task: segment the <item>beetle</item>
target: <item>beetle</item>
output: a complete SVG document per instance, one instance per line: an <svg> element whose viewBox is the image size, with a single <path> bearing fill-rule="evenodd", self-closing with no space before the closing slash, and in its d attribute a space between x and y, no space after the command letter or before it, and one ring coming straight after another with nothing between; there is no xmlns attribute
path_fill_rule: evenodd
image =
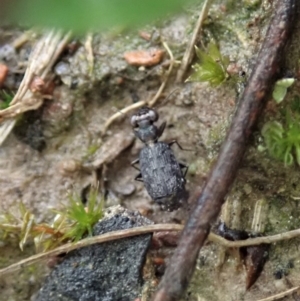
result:
<svg viewBox="0 0 300 301"><path fill-rule="evenodd" d="M188 167L183 164L178 162L170 146L175 143L182 149L176 140L169 143L157 141L164 131L166 124L164 121L159 127L155 123L159 117L158 113L154 109L147 107L142 107L138 112L131 117L131 124L133 128L135 136L141 140L145 144L140 152L139 157L131 163L133 167L139 170L140 172L135 179L143 182L148 193L153 200L160 205L163 210L172 211L179 208L186 199L187 201L188 193L185 188L186 179L185 178ZM139 163L140 169L135 166Z"/></svg>

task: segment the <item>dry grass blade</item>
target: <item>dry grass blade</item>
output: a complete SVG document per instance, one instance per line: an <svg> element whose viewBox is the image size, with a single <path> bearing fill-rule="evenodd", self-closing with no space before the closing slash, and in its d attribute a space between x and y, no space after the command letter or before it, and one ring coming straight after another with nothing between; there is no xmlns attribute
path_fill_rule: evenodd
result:
<svg viewBox="0 0 300 301"><path fill-rule="evenodd" d="M75 243L68 243L62 246L50 251L32 256L26 259L20 261L5 268L0 270L0 278L8 274L19 270L24 267L46 259L52 257L56 256L62 253L67 253L73 250L91 245L93 244L106 242L123 238L135 236L153 232L162 231L179 231L183 229L182 225L174 224L156 224L142 227L138 227L124 230L114 231L97 236L84 239L79 241Z"/></svg>
<svg viewBox="0 0 300 301"><path fill-rule="evenodd" d="M225 247L235 248L249 246L264 244L269 244L279 242L279 241L292 239L300 236L300 229L295 229L297 230L294 230L278 234L269 236L252 238L246 240L234 241L230 241L223 238L215 234L211 233L209 235L209 240L224 246Z"/></svg>
<svg viewBox="0 0 300 301"><path fill-rule="evenodd" d="M203 5L202 9L196 24L193 34L184 54L181 65L177 73L177 77L176 80L177 82L181 82L183 81L183 77L194 56L194 47L199 34L202 28L203 23L207 16L209 9L212 0L206 0Z"/></svg>
<svg viewBox="0 0 300 301"><path fill-rule="evenodd" d="M298 290L299 290L300 287L298 286L293 288L292 288L288 290L275 295L273 295L269 297L257 300L258 301L273 301L281 299L292 294Z"/></svg>
<svg viewBox="0 0 300 301"><path fill-rule="evenodd" d="M174 224L157 224L146 226L133 228L124 230L114 231L93 237L86 238L75 243L69 243L50 251L32 256L0 270L0 278L8 274L19 270L24 267L35 263L58 255L62 253L67 253L73 250L94 244L101 243L148 233L163 231L182 231L184 225ZM292 231L287 232L271 236L261 237L238 241L231 241L224 239L224 238L213 233L209 234L208 240L228 248L257 245L258 244L268 244L277 242L283 240L291 239L300 236L300 228Z"/></svg>

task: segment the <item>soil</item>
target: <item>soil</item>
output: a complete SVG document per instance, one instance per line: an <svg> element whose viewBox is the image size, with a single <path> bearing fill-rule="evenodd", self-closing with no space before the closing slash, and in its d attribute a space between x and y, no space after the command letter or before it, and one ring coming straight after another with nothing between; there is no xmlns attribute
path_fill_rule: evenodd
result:
<svg viewBox="0 0 300 301"><path fill-rule="evenodd" d="M160 39L168 44L176 60L181 60L197 19L201 5L197 5L192 9L186 9L182 14L170 17L158 25L149 25L139 30L150 34L151 40L144 40L138 31L94 34L92 44L94 62L92 68L87 58L87 51L84 38L77 40L78 48L75 52L63 54L53 70L56 76L52 100L45 100L42 108L24 114L0 149L0 212L16 213L20 201L35 215L38 222L50 221L53 217L51 210L59 208L68 203L68 192L79 194L94 181L95 171L105 186L106 207L120 204L128 209L139 211L155 222L171 222L184 223L193 204L173 212L164 212L151 200L142 183L134 181L137 171L129 165L138 155L144 144L134 138L130 124L131 113L120 118L110 126L105 136L101 135L108 118L119 110L141 100L149 100L154 96L163 80L169 63L167 52L159 65L143 68L128 65L123 56L128 51L150 49L154 47L163 49ZM212 40L218 43L222 55L229 55L232 70L239 79L238 83L232 84L228 81L217 87L211 87L208 83L198 82L179 84L175 82L177 66L168 80L168 84L156 106L161 122L166 121L167 126L160 140L169 142L175 139L188 151L173 147L177 160L189 166L187 177L187 188L191 193L203 185L207 173L213 163L235 110L237 99L249 75L265 33L273 7L268 1L227 1L225 5L217 1L212 6L198 47ZM265 235L279 233L300 227L299 212L300 175L297 166L288 167L258 149L263 143L261 128L267 120L281 118L278 112L283 105L277 106L270 101L271 105L267 107L265 116L261 119L242 164L235 184L227 199L220 219L231 228L250 231L257 229L253 223L259 212L260 231ZM247 292L245 285L247 271L235 253L211 243L201 251L193 280L184 300L257 300L281 292L299 284L300 258L298 251L299 238L270 246L269 259L256 283ZM29 300L38 289L49 269L42 265L24 269L18 274L0 280L0 300ZM17 243L4 239L0 240L1 268L34 252L32 244L26 245L25 251L21 256ZM34 36L6 61L10 70L25 63L38 36ZM290 48L284 74L295 74L299 58L299 41L295 37ZM23 33L20 29L2 28L0 32L0 63L2 47L10 44ZM25 69L17 73L11 72L2 87L15 92ZM289 91L284 104L290 103L300 92L297 82ZM97 164L104 161L105 166L99 169ZM295 301L296 295L284 299ZM299 22L294 26L300 30Z"/></svg>

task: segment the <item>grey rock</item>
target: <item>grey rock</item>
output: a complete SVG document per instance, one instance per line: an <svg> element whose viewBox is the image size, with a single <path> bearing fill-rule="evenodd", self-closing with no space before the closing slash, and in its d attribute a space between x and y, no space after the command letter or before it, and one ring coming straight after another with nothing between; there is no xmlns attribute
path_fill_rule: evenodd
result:
<svg viewBox="0 0 300 301"><path fill-rule="evenodd" d="M71 252L66 255L62 263L56 266L46 280L45 283L38 293L35 301L119 301L132 301L140 295L143 282L142 275L142 270L147 250L151 240L151 234L147 234L86 247ZM119 206L114 209L109 211L107 217L96 224L93 230L93 234L97 235L112 231L131 228L144 225L151 224L151 221L143 217L138 213L129 211Z"/></svg>

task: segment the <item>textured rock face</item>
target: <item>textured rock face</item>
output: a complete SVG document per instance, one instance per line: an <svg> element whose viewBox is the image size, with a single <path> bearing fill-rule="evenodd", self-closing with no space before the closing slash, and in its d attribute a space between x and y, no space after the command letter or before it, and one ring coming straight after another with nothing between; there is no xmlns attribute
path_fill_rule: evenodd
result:
<svg viewBox="0 0 300 301"><path fill-rule="evenodd" d="M115 301L119 300L126 301L131 301L138 297L141 291L142 281L142 268L144 263L147 250L151 240L151 234L123 239L102 244L85 247L67 254L62 263L56 266L46 280L44 285L40 290L35 300L38 301L93 301ZM131 228L149 224L152 222L137 213L133 212L117 207L117 209L111 210L106 218L94 226L94 235L97 235L112 231Z"/></svg>

